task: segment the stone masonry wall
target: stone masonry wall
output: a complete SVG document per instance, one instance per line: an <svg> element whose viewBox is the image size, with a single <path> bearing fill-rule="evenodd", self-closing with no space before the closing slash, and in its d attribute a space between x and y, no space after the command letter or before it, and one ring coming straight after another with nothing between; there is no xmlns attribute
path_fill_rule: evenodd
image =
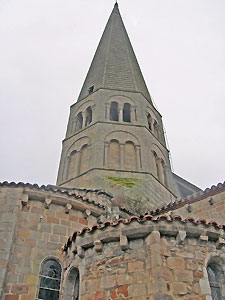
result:
<svg viewBox="0 0 225 300"><path fill-rule="evenodd" d="M200 219L198 218L204 219L208 221L215 221L220 224L224 224L225 222L225 191L216 194L212 196L209 196L199 201L194 202L190 204L187 204L180 208L176 209L172 211L173 215L179 215L183 217L187 217L190 216L196 219Z"/></svg>
<svg viewBox="0 0 225 300"><path fill-rule="evenodd" d="M79 230L85 226L90 226L97 222L97 218L103 213L103 209L93 204L89 204L79 199L70 199L69 196L58 195L54 193L32 189L9 187L0 187L1 210L0 214L1 254L0 260L1 266L1 285L3 292L1 300L24 300L35 299L38 285L40 267L43 260L48 257L54 257L62 261L62 247L66 241L67 237L71 235L76 229Z"/></svg>
<svg viewBox="0 0 225 300"><path fill-rule="evenodd" d="M80 271L80 300L87 300L99 299L104 300L122 299L137 300L176 300L180 299L187 300L211 300L211 293L207 276L206 266L209 260L218 257L224 265L225 257L224 238L224 231L220 229L186 220L176 219L171 222L163 217L155 220L150 219L143 222L131 221L122 221L109 227L109 223L104 228L92 230L88 233L83 232L69 248L65 257L65 265L68 271L73 267L78 267Z"/></svg>

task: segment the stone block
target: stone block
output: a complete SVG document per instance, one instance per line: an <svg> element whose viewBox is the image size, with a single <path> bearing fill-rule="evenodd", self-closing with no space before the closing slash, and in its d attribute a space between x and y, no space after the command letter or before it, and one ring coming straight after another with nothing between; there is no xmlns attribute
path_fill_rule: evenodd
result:
<svg viewBox="0 0 225 300"><path fill-rule="evenodd" d="M187 294L187 288L185 283L181 282L174 282L173 285L173 290L174 294L179 295L183 295Z"/></svg>
<svg viewBox="0 0 225 300"><path fill-rule="evenodd" d="M133 284L128 287L128 293L129 297L142 296L146 296L147 294L147 289L145 284Z"/></svg>
<svg viewBox="0 0 225 300"><path fill-rule="evenodd" d="M173 300L173 297L171 295L165 294L159 294L155 296L154 299L155 300Z"/></svg>
<svg viewBox="0 0 225 300"><path fill-rule="evenodd" d="M130 273L144 271L144 262L140 261L131 261L129 262L128 263L128 272L132 272Z"/></svg>
<svg viewBox="0 0 225 300"><path fill-rule="evenodd" d="M193 272L189 270L175 270L175 280L179 282L193 282Z"/></svg>
<svg viewBox="0 0 225 300"><path fill-rule="evenodd" d="M168 257L167 262L167 264L170 269L183 270L185 269L185 260L183 258L179 257Z"/></svg>

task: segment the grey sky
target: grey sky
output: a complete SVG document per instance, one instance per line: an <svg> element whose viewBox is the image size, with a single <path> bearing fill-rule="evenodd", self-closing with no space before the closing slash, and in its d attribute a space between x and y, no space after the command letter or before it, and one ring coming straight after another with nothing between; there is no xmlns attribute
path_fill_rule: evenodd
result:
<svg viewBox="0 0 225 300"><path fill-rule="evenodd" d="M0 159L0 181L21 181L42 184L55 183L61 150L61 142L65 135L70 105L76 101L100 38L114 4L112 0L0 0L0 91L1 113L0 122L1 136ZM119 8L150 92L158 109L162 115L170 147L174 171L179 175L202 188L210 186L224 180L225 155L224 156L225 102L225 0L119 0Z"/></svg>

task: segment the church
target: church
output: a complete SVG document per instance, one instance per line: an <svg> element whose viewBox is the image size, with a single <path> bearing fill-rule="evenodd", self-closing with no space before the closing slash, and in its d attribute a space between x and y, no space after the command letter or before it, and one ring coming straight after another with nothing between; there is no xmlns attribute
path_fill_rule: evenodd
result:
<svg viewBox="0 0 225 300"><path fill-rule="evenodd" d="M154 105L143 76L116 3L107 23L76 103L71 105L67 129L63 144L56 185L37 186L37 184L0 182L0 217L1 249L0 298L4 300L114 300L126 299L133 300L220 300L225 299L225 226L223 225L225 216L225 183L220 183L204 191L172 172L161 115Z"/></svg>

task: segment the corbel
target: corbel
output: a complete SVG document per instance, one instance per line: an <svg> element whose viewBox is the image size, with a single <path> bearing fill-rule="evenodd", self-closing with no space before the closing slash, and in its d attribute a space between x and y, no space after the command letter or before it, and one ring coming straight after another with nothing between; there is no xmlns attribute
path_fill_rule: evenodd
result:
<svg viewBox="0 0 225 300"><path fill-rule="evenodd" d="M178 244L183 244L184 241L187 235L186 231L179 231L177 235L176 240Z"/></svg>
<svg viewBox="0 0 225 300"><path fill-rule="evenodd" d="M65 213L68 214L69 214L70 210L72 209L72 205L69 203L67 203L65 207Z"/></svg>
<svg viewBox="0 0 225 300"><path fill-rule="evenodd" d="M45 200L44 205L46 209L49 209L52 202L52 199L50 197L46 197Z"/></svg>
<svg viewBox="0 0 225 300"><path fill-rule="evenodd" d="M123 251L127 250L129 246L128 239L126 235L122 235L121 233L120 238L120 246Z"/></svg>
<svg viewBox="0 0 225 300"><path fill-rule="evenodd" d="M102 252L103 248L102 246L102 242L100 240L96 240L94 243L94 248L96 252Z"/></svg>
<svg viewBox="0 0 225 300"><path fill-rule="evenodd" d="M210 205L213 205L214 203L214 201L212 197L210 197L208 202L209 202Z"/></svg>
<svg viewBox="0 0 225 300"><path fill-rule="evenodd" d="M200 235L200 240L204 242L207 242L208 240L208 236L204 235Z"/></svg>
<svg viewBox="0 0 225 300"><path fill-rule="evenodd" d="M77 255L81 258L83 258L85 255L84 250L81 246L77 246Z"/></svg>
<svg viewBox="0 0 225 300"><path fill-rule="evenodd" d="M223 238L219 238L217 242L217 244L216 248L219 249L221 249L224 245L225 247L225 240Z"/></svg>
<svg viewBox="0 0 225 300"><path fill-rule="evenodd" d="M28 205L29 197L28 199L28 194L23 193L22 196L21 202L22 206L27 206Z"/></svg>
<svg viewBox="0 0 225 300"><path fill-rule="evenodd" d="M83 213L84 220L85 219L87 219L91 214L91 210L90 209L86 209Z"/></svg>
<svg viewBox="0 0 225 300"><path fill-rule="evenodd" d="M190 204L187 204L185 207L188 212L190 213L192 210L192 208Z"/></svg>

